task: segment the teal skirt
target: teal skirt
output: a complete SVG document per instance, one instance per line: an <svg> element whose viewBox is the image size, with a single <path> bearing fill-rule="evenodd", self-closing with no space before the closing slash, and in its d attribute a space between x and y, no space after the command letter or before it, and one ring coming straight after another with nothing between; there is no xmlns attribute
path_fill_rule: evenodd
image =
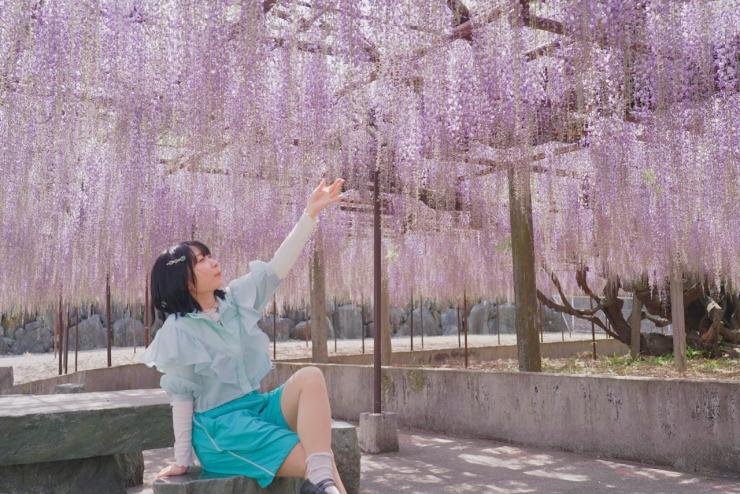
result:
<svg viewBox="0 0 740 494"><path fill-rule="evenodd" d="M242 475L255 479L262 488L266 487L271 483L288 455L299 442L297 434L290 429L281 411L280 400L283 389L282 385L266 394L255 391L202 413L195 413L193 419L192 442L194 450L205 472L223 475Z"/></svg>

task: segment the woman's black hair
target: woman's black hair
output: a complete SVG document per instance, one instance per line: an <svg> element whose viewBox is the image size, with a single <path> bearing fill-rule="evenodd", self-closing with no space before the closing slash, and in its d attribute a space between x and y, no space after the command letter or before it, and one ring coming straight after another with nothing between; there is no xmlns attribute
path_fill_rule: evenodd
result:
<svg viewBox="0 0 740 494"><path fill-rule="evenodd" d="M173 313L180 316L197 311L202 311L201 306L190 293L189 284L195 285L196 281L194 267L197 261L191 247L195 247L204 255L210 255L210 250L206 245L198 241L184 241L160 253L151 270L150 285L152 305L152 316L156 315L153 311L158 310L164 314L164 318ZM213 293L221 299L225 299L225 291L217 290Z"/></svg>

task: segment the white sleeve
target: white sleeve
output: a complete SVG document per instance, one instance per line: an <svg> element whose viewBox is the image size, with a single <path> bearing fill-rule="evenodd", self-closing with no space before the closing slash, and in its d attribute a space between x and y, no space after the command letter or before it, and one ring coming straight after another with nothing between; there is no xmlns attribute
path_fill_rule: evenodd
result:
<svg viewBox="0 0 740 494"><path fill-rule="evenodd" d="M174 452L176 465L189 466L193 463L192 446L192 430L193 408L193 400L184 401L180 400L175 400L171 402L172 407L173 427L175 441L174 444Z"/></svg>
<svg viewBox="0 0 740 494"><path fill-rule="evenodd" d="M290 270L297 260L303 248L309 239L312 233L318 224L318 219L312 219L305 211L302 216L274 254L273 258L268 262L280 279L285 278Z"/></svg>

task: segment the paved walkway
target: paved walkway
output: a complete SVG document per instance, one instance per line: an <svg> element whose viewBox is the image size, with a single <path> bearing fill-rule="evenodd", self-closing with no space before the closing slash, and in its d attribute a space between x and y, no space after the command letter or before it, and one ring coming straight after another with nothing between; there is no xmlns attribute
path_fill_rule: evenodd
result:
<svg viewBox="0 0 740 494"><path fill-rule="evenodd" d="M424 494L450 493L495 494L740 494L740 472L736 478L683 473L664 468L628 462L602 459L558 451L516 446L488 440L461 438L403 430L399 435L401 450L397 453L362 456L361 494L391 494L395 493ZM128 491L139 494L152 493L151 484L153 477L172 457L172 449L145 451L145 485Z"/></svg>

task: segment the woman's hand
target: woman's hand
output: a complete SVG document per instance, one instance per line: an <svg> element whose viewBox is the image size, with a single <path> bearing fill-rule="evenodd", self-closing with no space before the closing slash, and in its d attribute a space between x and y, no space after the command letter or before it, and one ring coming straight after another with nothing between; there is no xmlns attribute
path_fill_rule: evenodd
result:
<svg viewBox="0 0 740 494"><path fill-rule="evenodd" d="M306 213L313 219L315 219L320 211L330 205L342 199L341 188L345 181L346 180L340 178L333 181L335 182L326 188L324 178L309 197L306 209Z"/></svg>
<svg viewBox="0 0 740 494"><path fill-rule="evenodd" d="M156 476L157 479L165 477L182 475L186 473L189 467L173 464L166 467L159 472Z"/></svg>

